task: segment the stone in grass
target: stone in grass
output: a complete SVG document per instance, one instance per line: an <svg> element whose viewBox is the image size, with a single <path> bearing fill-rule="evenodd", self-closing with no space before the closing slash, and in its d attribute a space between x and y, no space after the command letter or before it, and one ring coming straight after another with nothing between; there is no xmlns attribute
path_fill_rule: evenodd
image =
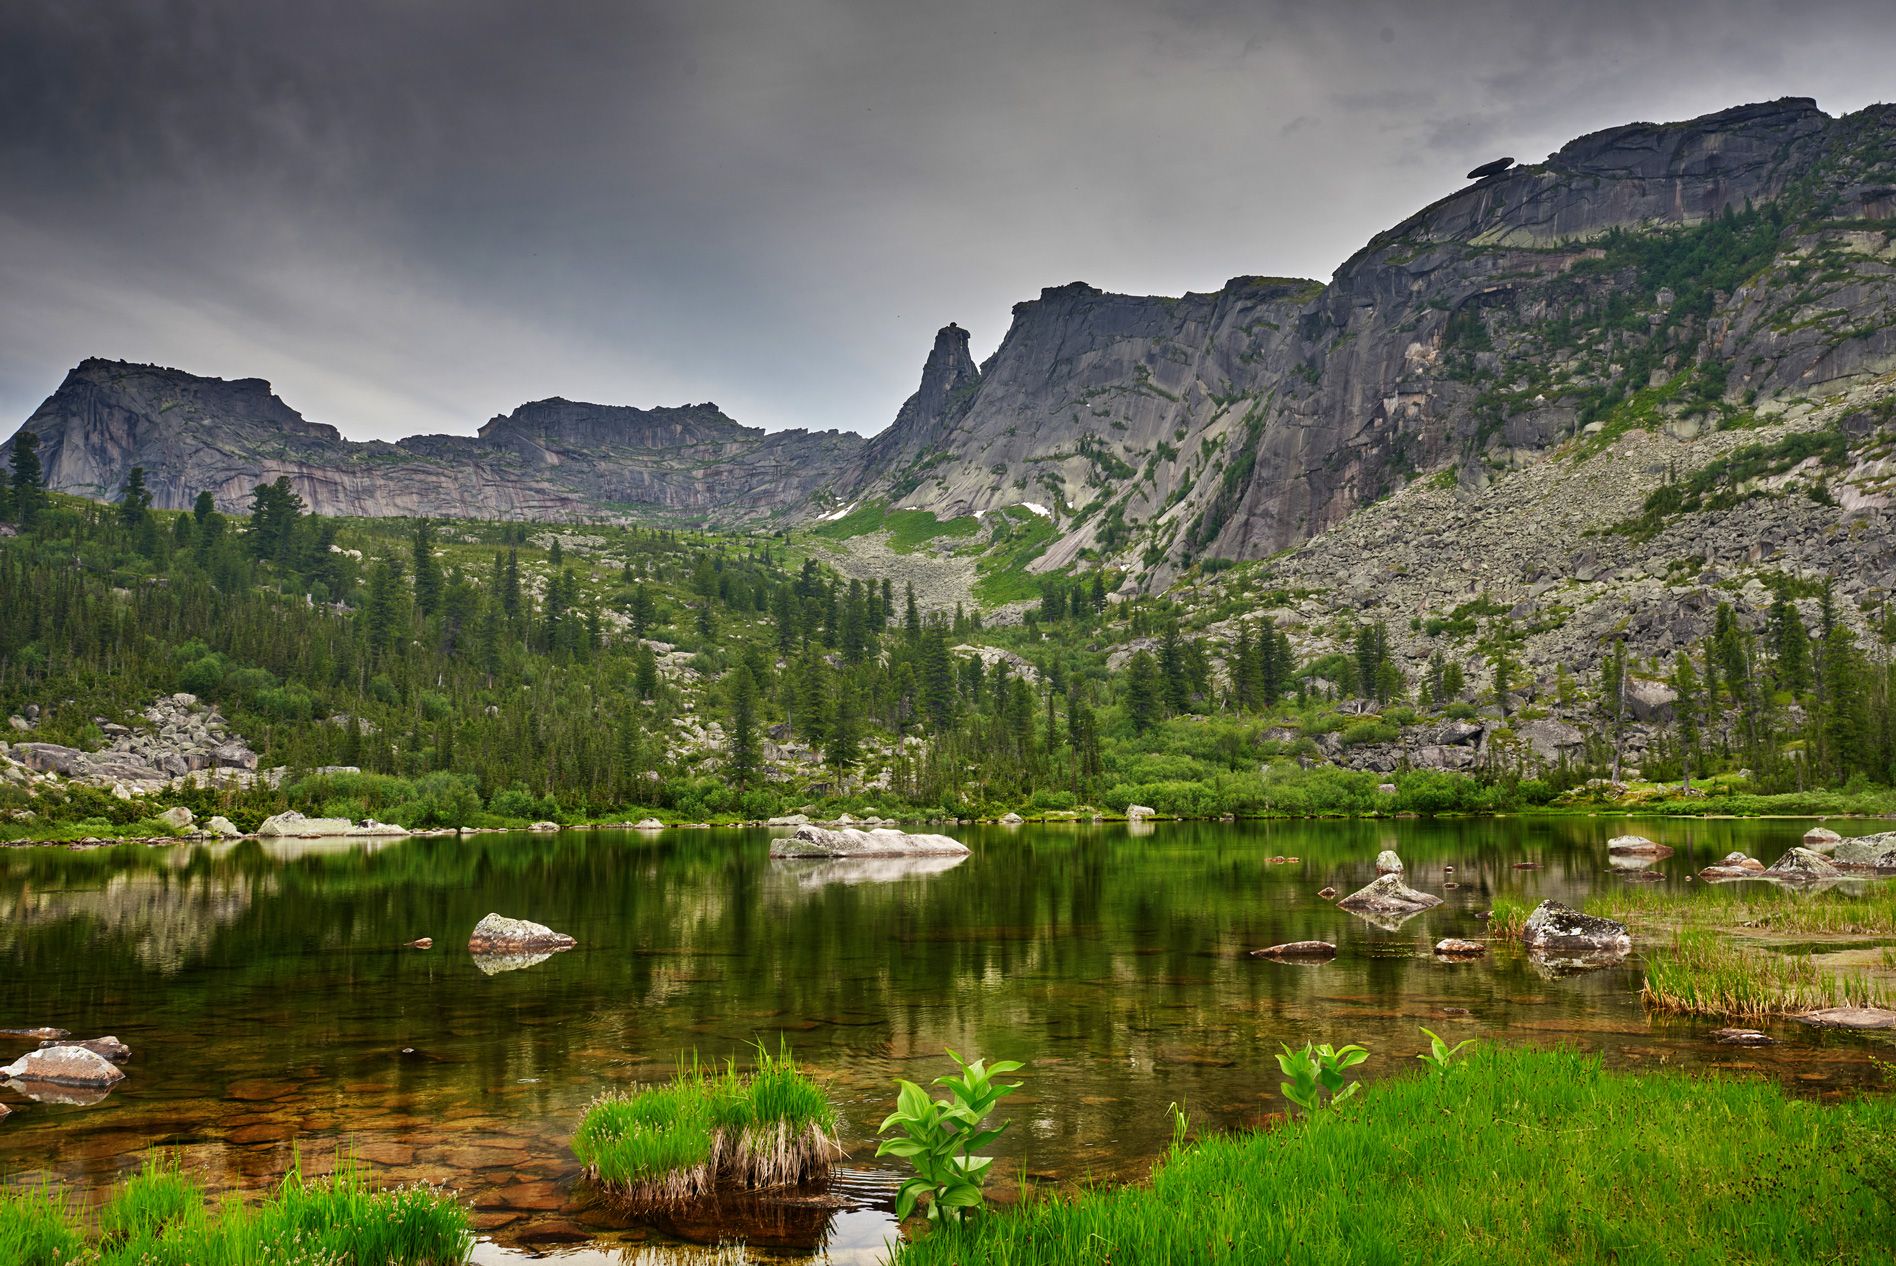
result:
<svg viewBox="0 0 1896 1266"><path fill-rule="evenodd" d="M62 1044L31 1051L0 1069L0 1076L18 1082L38 1082L52 1085L87 1088L110 1087L126 1076L110 1059L82 1046Z"/></svg>
<svg viewBox="0 0 1896 1266"><path fill-rule="evenodd" d="M1433 949L1437 956L1456 958L1478 957L1488 952L1486 944L1457 938L1446 938L1437 942Z"/></svg>
<svg viewBox="0 0 1896 1266"><path fill-rule="evenodd" d="M1584 914L1556 901L1546 900L1536 907L1522 927L1522 941L1531 950L1564 953L1619 955L1631 951L1631 937L1626 927L1614 921Z"/></svg>
<svg viewBox="0 0 1896 1266"><path fill-rule="evenodd" d="M479 922L470 936L467 949L474 954L505 954L558 951L573 948L577 941L568 934L556 932L541 924L490 913Z"/></svg>
<svg viewBox="0 0 1896 1266"><path fill-rule="evenodd" d="M1406 917L1441 904L1441 897L1407 887L1399 874L1384 874L1362 888L1337 902L1338 907L1358 914Z"/></svg>
<svg viewBox="0 0 1896 1266"><path fill-rule="evenodd" d="M1306 940L1281 944L1251 951L1249 956L1286 960L1326 960L1336 957L1337 948L1333 943L1317 940Z"/></svg>
<svg viewBox="0 0 1896 1266"><path fill-rule="evenodd" d="M1798 1019L1813 1026L1862 1030L1885 1030L1896 1029L1896 1011L1875 1007L1847 1006L1817 1010L1799 1015Z"/></svg>

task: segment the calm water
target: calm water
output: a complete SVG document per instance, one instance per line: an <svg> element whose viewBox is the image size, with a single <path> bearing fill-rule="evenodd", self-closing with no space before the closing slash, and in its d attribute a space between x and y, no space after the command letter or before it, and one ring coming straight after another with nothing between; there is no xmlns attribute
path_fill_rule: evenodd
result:
<svg viewBox="0 0 1896 1266"><path fill-rule="evenodd" d="M1752 1069L1820 1095L1871 1082L1875 1040L1780 1027L1786 1045L1761 1052L1712 1045L1707 1023L1648 1020L1636 1001L1638 965L1551 979L1507 946L1485 961L1448 965L1428 952L1441 936L1480 937L1494 895L1569 900L1626 880L1607 868L1604 840L1631 828L1678 848L1659 868L1672 885L1734 847L1772 861L1807 823L1568 821L1427 822L962 829L975 854L949 869L769 862L764 831L675 831L652 837L601 832L364 844L0 851L0 1026L57 1025L85 1037L112 1032L136 1049L127 1079L97 1105L42 1105L5 1092L14 1114L0 1125L0 1170L7 1180L107 1184L155 1146L178 1148L214 1187L255 1187L280 1177L299 1142L307 1169L327 1169L346 1143L384 1179L445 1181L471 1202L485 1237L477 1262L548 1253L601 1262L692 1260L675 1237L706 1242L739 1226L754 1245L873 1261L897 1175L871 1159L896 1076L925 1081L946 1068L942 1048L1030 1061L997 1168L1041 1182L1140 1176L1169 1141L1168 1103L1184 1104L1199 1130L1255 1123L1278 1107L1273 1053L1280 1041L1359 1041L1372 1049L1367 1078L1409 1067L1424 1023L1448 1036L1585 1047L1620 1065L1671 1063ZM582 1106L603 1089L664 1077L687 1052L723 1057L781 1033L833 1094L854 1159L835 1184L845 1209L782 1205L663 1226L638 1225L596 1200L565 1146ZM1391 931L1353 917L1315 895L1327 883L1345 894L1373 877L1372 857L1398 848L1414 882L1447 902ZM573 933L580 947L523 970L485 975L462 947L473 924L491 909ZM1308 967L1247 958L1246 950L1307 937L1337 942L1336 961ZM5 1059L30 1043L0 1038ZM433 951L402 948L425 934Z"/></svg>

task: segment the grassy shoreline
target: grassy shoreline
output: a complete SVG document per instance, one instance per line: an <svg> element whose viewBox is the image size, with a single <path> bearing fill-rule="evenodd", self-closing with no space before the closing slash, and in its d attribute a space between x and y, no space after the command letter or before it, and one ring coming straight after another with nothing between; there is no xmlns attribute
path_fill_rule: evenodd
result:
<svg viewBox="0 0 1896 1266"><path fill-rule="evenodd" d="M1570 1052L1488 1049L1454 1066L1441 1078L1410 1077L1379 1083L1345 1108L1271 1130L1210 1138L1174 1153L1144 1185L1052 1195L988 1217L968 1231L933 1230L897 1248L895 1266L992 1263L1253 1261L1543 1263L1556 1262L1882 1261L1896 1233L1896 1194L1889 1177L1896 1154L1896 1104L1885 1097L1824 1106L1789 1098L1772 1083L1674 1073L1606 1073L1598 1059Z"/></svg>

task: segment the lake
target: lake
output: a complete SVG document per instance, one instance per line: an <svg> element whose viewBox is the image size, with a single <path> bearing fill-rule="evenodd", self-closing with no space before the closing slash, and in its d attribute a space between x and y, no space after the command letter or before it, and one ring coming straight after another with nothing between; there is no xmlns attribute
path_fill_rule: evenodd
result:
<svg viewBox="0 0 1896 1266"><path fill-rule="evenodd" d="M12 1184L53 1180L95 1190L137 1165L150 1147L175 1148L218 1189L274 1184L299 1150L306 1170L327 1170L347 1146L383 1181L444 1181L474 1206L482 1264L546 1254L572 1264L728 1260L689 1246L739 1235L766 1258L876 1261L899 1173L874 1159L873 1128L891 1108L896 1077L925 1081L949 1069L941 1051L1027 1060L1026 1087L1007 1102L995 1186L1138 1178L1170 1142L1174 1102L1200 1132L1261 1122L1280 1108L1274 1054L1280 1042L1357 1041L1371 1049L1365 1080L1413 1068L1423 1024L1450 1038L1582 1046L1616 1066L1687 1065L1749 1070L1820 1096L1875 1082L1870 1040L1776 1025L1783 1046L1756 1051L1713 1044L1713 1022L1647 1018L1637 1000L1639 965L1550 978L1509 945L1476 962L1438 962L1429 949L1442 936L1480 937L1494 896L1579 901L1625 879L1607 866L1606 839L1633 830L1678 849L1656 866L1673 886L1734 847L1772 862L1810 823L1577 819L971 827L954 832L975 851L957 864L772 863L764 831L571 832L359 843L0 850L0 1026L61 1026L80 1038L114 1033L135 1049L126 1080L94 1105L37 1103L5 1090L0 1172ZM692 1052L721 1059L782 1036L838 1103L851 1158L834 1183L842 1210L788 1201L642 1225L597 1199L566 1146L582 1108L601 1091L665 1077ZM1368 883L1380 848L1398 849L1414 884L1447 900L1391 931L1347 914L1316 893ZM489 910L537 921L578 937L579 947L522 969L486 975L464 949L469 930ZM1298 939L1334 940L1339 957L1315 966L1250 959L1247 950ZM32 1043L5 1037L5 1060ZM1852 835L1885 824L1832 823Z"/></svg>

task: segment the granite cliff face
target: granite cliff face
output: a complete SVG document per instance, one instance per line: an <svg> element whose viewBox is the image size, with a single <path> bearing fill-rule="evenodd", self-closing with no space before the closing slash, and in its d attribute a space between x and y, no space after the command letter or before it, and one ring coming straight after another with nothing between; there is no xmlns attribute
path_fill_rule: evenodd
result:
<svg viewBox="0 0 1896 1266"><path fill-rule="evenodd" d="M1896 107L1831 119L1807 99L1784 99L1674 124L1633 124L1579 138L1545 160L1485 176L1379 235L1340 267L1330 282L1239 277L1215 293L1165 297L1114 296L1076 282L1019 305L997 352L978 368L957 325L938 333L916 392L878 437L749 430L708 405L644 410L546 400L490 421L479 433L357 445L297 415L255 380L224 383L148 367L86 361L32 417L53 487L109 498L134 464L144 464L161 506L180 506L206 486L235 508L258 480L288 474L315 510L331 513L573 518L654 512L727 524L798 521L873 498L950 517L1027 504L1046 512L1058 533L1033 566L1100 565L1159 586L1205 558L1259 558L1310 539L1424 475L1477 494L1501 473L1549 460L1585 460L1626 431L1663 429L1690 444L1693 436L1760 426L1802 403L1865 387L1896 367Z"/></svg>
<svg viewBox="0 0 1896 1266"><path fill-rule="evenodd" d="M531 403L490 421L474 436L417 436L394 443L347 441L333 427L306 421L258 379L224 381L160 367L91 359L78 366L24 425L40 437L41 459L50 488L103 499L116 497L132 467L142 465L159 508L184 508L205 489L227 510L247 509L255 485L286 475L313 512L330 515L466 517L569 521L641 512L741 525L799 509L840 470L853 468L865 443L848 433L766 432L736 424L711 404L645 410L553 399Z"/></svg>

